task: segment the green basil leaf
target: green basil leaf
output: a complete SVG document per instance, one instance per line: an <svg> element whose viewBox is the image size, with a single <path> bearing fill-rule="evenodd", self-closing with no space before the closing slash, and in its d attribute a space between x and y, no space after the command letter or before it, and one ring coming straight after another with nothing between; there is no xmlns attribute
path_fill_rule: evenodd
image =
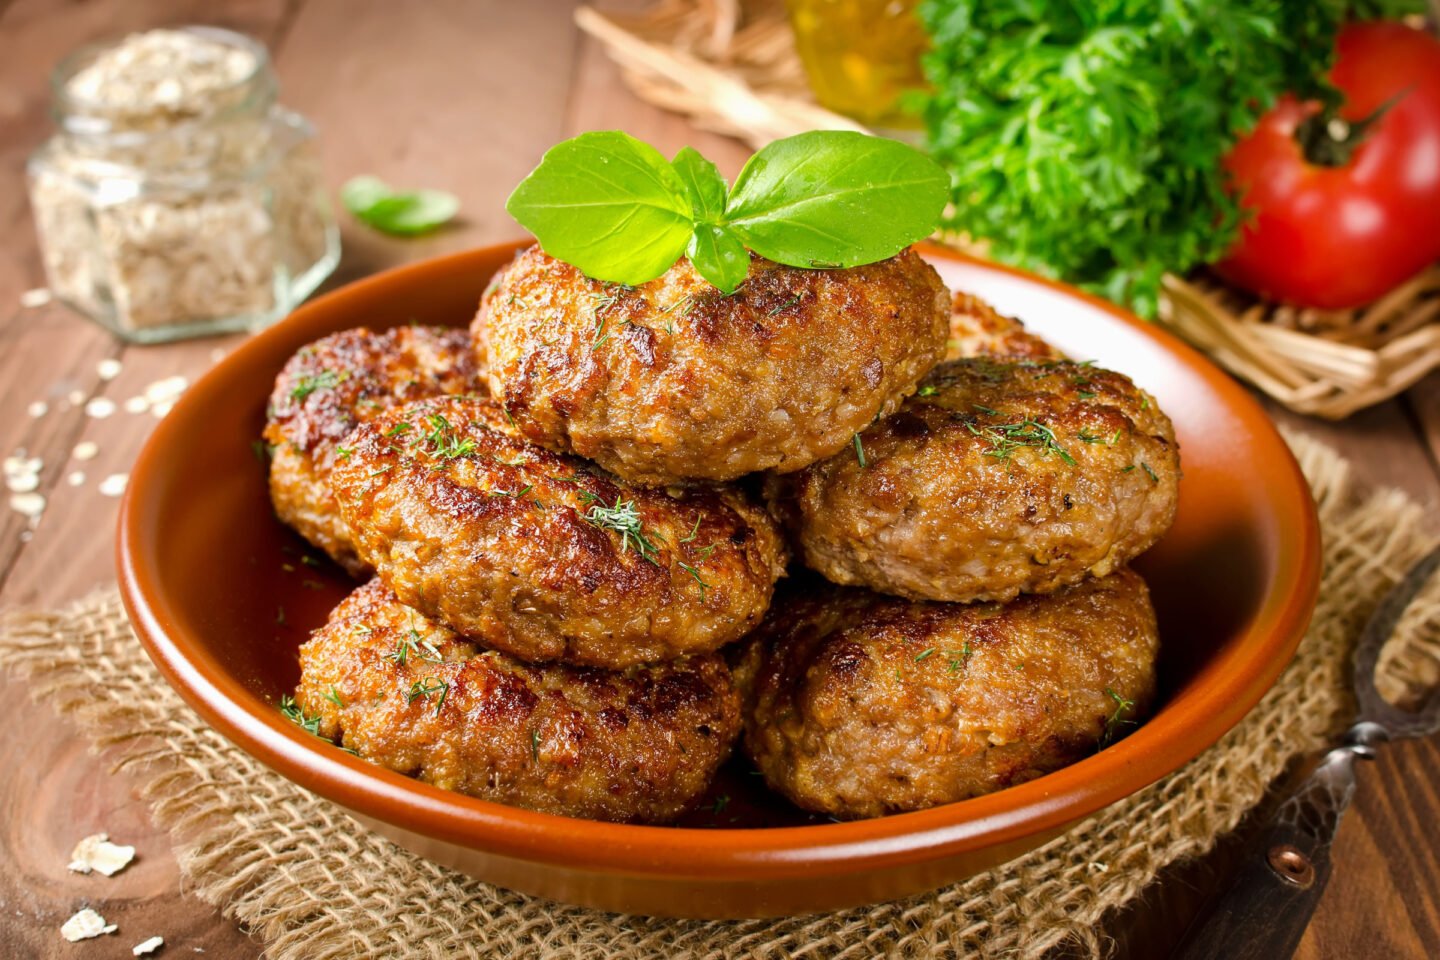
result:
<svg viewBox="0 0 1440 960"><path fill-rule="evenodd" d="M687 247L687 255L698 273L723 293L729 295L747 278L751 258L743 242L729 229L711 224L697 224Z"/></svg>
<svg viewBox="0 0 1440 960"><path fill-rule="evenodd" d="M725 210L728 185L714 163L705 158L693 148L687 146L679 151L671 164L683 183L690 201L695 222L717 223L722 219Z"/></svg>
<svg viewBox="0 0 1440 960"><path fill-rule="evenodd" d="M415 235L433 230L452 219L459 210L459 201L453 194L436 190L422 190L395 192L384 182L372 176L359 176L348 181L341 189L342 204L360 221L382 232L399 235Z"/></svg>
<svg viewBox="0 0 1440 960"><path fill-rule="evenodd" d="M516 188L505 205L508 212L535 236L546 253L573 265L594 279L631 285L641 284L664 273L684 252L693 230L692 206L679 175L656 149L619 131L588 132L550 148L539 165Z"/></svg>
<svg viewBox="0 0 1440 960"><path fill-rule="evenodd" d="M949 175L921 152L897 141L848 131L816 131L774 141L751 157L737 179L730 195L725 221L752 250L771 260L796 267L849 267L883 260L930 234L938 224L950 193Z"/></svg>

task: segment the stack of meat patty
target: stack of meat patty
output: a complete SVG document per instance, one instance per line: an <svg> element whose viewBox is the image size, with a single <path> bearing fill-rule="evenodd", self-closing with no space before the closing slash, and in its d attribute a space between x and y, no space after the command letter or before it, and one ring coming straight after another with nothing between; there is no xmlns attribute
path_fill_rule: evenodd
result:
<svg viewBox="0 0 1440 960"><path fill-rule="evenodd" d="M298 703L320 734L383 766L474 796L568 816L663 823L695 804L740 737L768 784L802 807L840 817L870 816L946 803L1039 775L1079 759L1141 717L1153 695L1157 629L1144 584L1125 564L1161 536L1174 516L1179 468L1172 426L1150 398L1121 375L1072 361L967 296L951 300L936 272L913 252L850 270L800 270L753 258L747 281L724 296L683 262L639 288L601 283L531 247L491 283L471 331L421 327L343 331L301 350L278 377L270 412L271 493L278 515L363 582L302 648ZM776 588L793 555L804 566Z"/></svg>

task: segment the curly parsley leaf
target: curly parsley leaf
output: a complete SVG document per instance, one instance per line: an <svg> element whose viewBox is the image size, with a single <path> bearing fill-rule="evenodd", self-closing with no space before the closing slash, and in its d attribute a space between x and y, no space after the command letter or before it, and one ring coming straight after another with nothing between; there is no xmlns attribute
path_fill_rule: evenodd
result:
<svg viewBox="0 0 1440 960"><path fill-rule="evenodd" d="M1219 160L1285 90L1328 99L1334 96L1324 79L1333 58L1335 35L1349 14L1394 14L1423 7L1421 0L1316 0L1307 4L1268 0L1094 0L922 0L917 11L933 43L924 63L931 91L921 96L930 152L949 171L954 185L947 227L987 243L990 255L1075 282L1153 316L1163 276L1216 259L1227 250L1240 224L1240 210L1225 186Z"/></svg>
<svg viewBox="0 0 1440 960"><path fill-rule="evenodd" d="M458 198L447 192L426 189L398 192L374 176L360 176L351 179L341 188L341 199L348 211L360 221L384 233L405 236L416 235L431 231L454 218L459 208Z"/></svg>
<svg viewBox="0 0 1440 960"><path fill-rule="evenodd" d="M574 265L594 279L636 285L658 277L684 253L705 279L728 295L749 273L748 249L780 263L805 268L850 267L885 259L933 232L950 192L945 172L918 150L899 142L846 131L819 131L775 141L751 157L731 190L714 164L689 147L668 163L652 148L617 130L584 134L553 147L510 197L506 209L535 236L548 254Z"/></svg>

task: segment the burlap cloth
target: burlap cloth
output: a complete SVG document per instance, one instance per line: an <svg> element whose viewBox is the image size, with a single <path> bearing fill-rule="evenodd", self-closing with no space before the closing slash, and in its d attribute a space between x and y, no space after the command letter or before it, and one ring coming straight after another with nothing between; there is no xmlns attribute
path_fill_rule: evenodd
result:
<svg viewBox="0 0 1440 960"><path fill-rule="evenodd" d="M1417 505L1398 493L1353 491L1348 464L1331 449L1298 435L1290 439L1317 498L1324 533L1325 567L1319 610L1295 660L1272 691L1236 729L1181 771L1102 812L1042 848L958 885L909 900L820 916L743 922L670 921L607 914L517 895L433 865L368 832L334 806L274 774L204 726L158 676L133 636L115 592L98 593L60 612L11 615L0 631L0 666L27 677L33 696L72 718L100 745L128 744L121 767L139 771L156 817L175 836L185 885L260 936L276 960L354 957L616 958L1036 957L1062 942L1093 957L1104 953L1097 923L1106 912L1136 897L1165 865L1204 853L1252 807L1295 754L1320 748L1347 721L1347 661L1353 639L1377 600L1429 546ZM1392 685L1433 682L1440 662L1440 591L1434 583L1407 616L1387 658Z"/></svg>

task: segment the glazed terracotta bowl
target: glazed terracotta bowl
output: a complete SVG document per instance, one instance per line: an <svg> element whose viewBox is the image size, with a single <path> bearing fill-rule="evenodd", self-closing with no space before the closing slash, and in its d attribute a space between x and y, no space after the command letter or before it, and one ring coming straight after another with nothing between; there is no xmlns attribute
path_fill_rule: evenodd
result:
<svg viewBox="0 0 1440 960"><path fill-rule="evenodd" d="M675 828L615 825L530 812L447 792L377 767L320 741L283 718L275 703L298 682L297 648L352 586L338 570L301 564L304 545L274 518L267 498L264 466L251 454L274 377L293 351L319 337L347 327L469 323L487 280L518 248L504 244L389 271L319 298L238 348L193 386L154 432L134 468L120 517L118 563L123 592L137 632L166 678L209 724L276 771L351 811L362 823L433 860L518 891L624 912L691 917L755 917L811 912L897 898L955 881L1032 849L1084 817L1173 771L1214 742L1253 706L1289 661L1314 608L1319 572L1319 533L1311 496L1293 457L1255 401L1205 359L1164 332L1068 287L933 248L925 251L950 286L978 294L1075 355L1125 372L1157 397L1176 423L1184 470L1176 526L1138 565L1152 588L1161 627L1161 696L1155 716L1120 742L1064 770L994 794L929 810L860 822L834 823L805 816L761 789L740 758L731 762L701 809Z"/></svg>

